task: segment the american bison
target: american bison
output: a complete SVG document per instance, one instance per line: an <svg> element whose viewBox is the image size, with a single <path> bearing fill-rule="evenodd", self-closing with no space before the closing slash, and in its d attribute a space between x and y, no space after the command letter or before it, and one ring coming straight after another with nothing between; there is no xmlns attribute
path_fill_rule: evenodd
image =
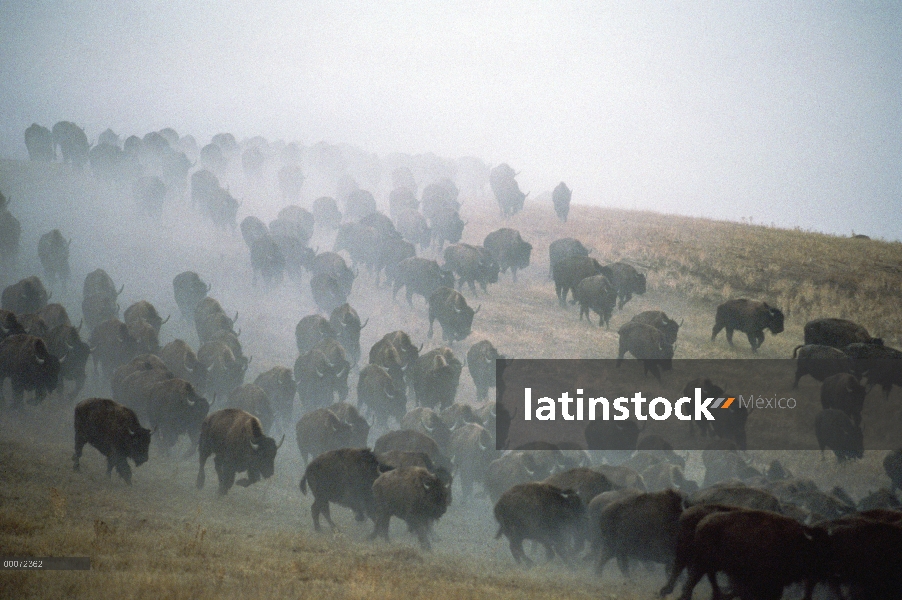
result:
<svg viewBox="0 0 902 600"><path fill-rule="evenodd" d="M764 340L764 329L768 329L774 334L780 334L784 329L784 315L778 308L772 307L765 302L746 299L734 299L719 305L716 312L715 324L712 331L712 343L720 331L725 328L728 343L733 346L732 337L735 330L746 333L753 351L756 352Z"/></svg>
<svg viewBox="0 0 902 600"><path fill-rule="evenodd" d="M148 461L148 452L152 431L141 426L135 413L128 408L109 399L101 398L91 398L81 401L75 408L74 418L75 438L74 453L72 458L74 471L80 471L80 459L85 443L94 447L107 458L107 473L110 477L114 467L126 484L131 485L131 468L126 460L131 459L137 467Z"/></svg>

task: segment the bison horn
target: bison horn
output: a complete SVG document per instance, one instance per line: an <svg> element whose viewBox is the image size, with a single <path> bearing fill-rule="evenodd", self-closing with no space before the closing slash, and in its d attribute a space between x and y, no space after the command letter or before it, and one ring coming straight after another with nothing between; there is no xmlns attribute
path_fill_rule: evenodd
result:
<svg viewBox="0 0 902 600"><path fill-rule="evenodd" d="M481 439L480 438L479 445L480 450L485 451L487 448L487 446L483 444Z"/></svg>
<svg viewBox="0 0 902 600"><path fill-rule="evenodd" d="M418 350L418 353L421 352L424 346L424 345L422 342Z"/></svg>
<svg viewBox="0 0 902 600"><path fill-rule="evenodd" d="M62 365L66 360L68 358L68 354L66 354L59 359L59 364ZM43 364L42 362L41 364Z"/></svg>
<svg viewBox="0 0 902 600"><path fill-rule="evenodd" d="M681 320L678 327L682 327L684 321L685 320L681 318Z"/></svg>
<svg viewBox="0 0 902 600"><path fill-rule="evenodd" d="M207 284L206 288L206 292L209 293L209 290L210 292L212 286L211 284Z"/></svg>
<svg viewBox="0 0 902 600"><path fill-rule="evenodd" d="M366 319L366 320L360 327L361 330L366 327L367 323L368 325L369 318Z"/></svg>
<svg viewBox="0 0 902 600"><path fill-rule="evenodd" d="M123 283L119 290L116 294L117 297L121 294L124 289L124 285Z"/></svg>
<svg viewBox="0 0 902 600"><path fill-rule="evenodd" d="M239 328L238 332L236 333L235 334L236 337L240 337L242 330L242 328Z"/></svg>
<svg viewBox="0 0 902 600"><path fill-rule="evenodd" d="M425 423L423 423L423 426L426 431L430 433L433 431L434 431L435 426L431 427L429 426Z"/></svg>
<svg viewBox="0 0 902 600"><path fill-rule="evenodd" d="M166 324L169 320L171 316L171 315L172 314L168 315L166 319L161 322L160 325Z"/></svg>
<svg viewBox="0 0 902 600"><path fill-rule="evenodd" d="M150 433L151 436L153 436L157 431L159 427L158 423L157 425L154 426Z"/></svg>
<svg viewBox="0 0 902 600"><path fill-rule="evenodd" d="M42 358L36 355L35 357L37 364L42 365L45 363L45 359Z"/></svg>
<svg viewBox="0 0 902 600"><path fill-rule="evenodd" d="M283 435L276 447L277 451L280 448L283 443L285 439L285 434L283 434Z"/></svg>
<svg viewBox="0 0 902 600"><path fill-rule="evenodd" d="M249 443L253 451L257 451L259 448L259 444L254 442L253 440L250 440Z"/></svg>
<svg viewBox="0 0 902 600"><path fill-rule="evenodd" d="M474 312L474 316L478 313L481 308L481 303Z"/></svg>
<svg viewBox="0 0 902 600"><path fill-rule="evenodd" d="M189 367L187 364L186 359L187 355L183 355L183 367L187 373L193 373L194 369Z"/></svg>
<svg viewBox="0 0 902 600"><path fill-rule="evenodd" d="M236 324L239 314L237 310L235 316L232 321L234 326L235 322Z"/></svg>

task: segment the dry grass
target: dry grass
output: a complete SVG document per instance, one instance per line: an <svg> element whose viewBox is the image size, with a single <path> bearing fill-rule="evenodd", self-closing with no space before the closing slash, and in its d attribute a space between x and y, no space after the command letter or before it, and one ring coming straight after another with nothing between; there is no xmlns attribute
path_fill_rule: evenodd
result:
<svg viewBox="0 0 902 600"><path fill-rule="evenodd" d="M105 477L105 461L91 448L86 449L81 473L71 472L71 407L52 400L17 414L0 410L0 555L91 556L92 572L0 572L0 598L55 597L121 598L320 597L357 598L416 598L651 597L661 582L661 572L624 581L612 566L600 580L584 564L572 570L555 563L525 571L516 567L504 542L492 539L496 528L487 499L456 502L438 525L434 554L422 554L400 524L394 525L391 544L366 542L369 527L356 524L346 510L334 509L340 533L315 535L309 519L310 498L300 496L297 486L302 467L290 432L272 480L216 498L212 482L202 493L193 488L197 464L152 452L150 462L135 470L133 489ZM802 324L811 317L851 317L894 344L902 340L902 244L840 238L813 233L575 205L567 225L554 220L550 206L530 204L512 219L502 222L492 200L469 198L464 205L465 242L477 243L498 227L515 227L534 245L533 264L515 285L507 275L485 295L464 294L480 309L471 338L453 349L462 355L472 342L488 337L507 356L545 358L614 358L618 327L640 310L661 309L683 320L677 357L753 357L744 338L732 350L722 338L709 342L715 306L726 299L743 296L768 300L788 313L786 332L766 339L759 357L787 357L802 338ZM215 232L187 206L170 206L159 223L133 217L129 199L86 178L72 178L66 167L0 162L0 189L14 200L10 208L23 222L23 249L17 277L41 271L32 250L40 233L62 225L72 237L73 285L54 294L76 318L80 313L80 280L89 271L101 265L126 286L122 306L145 297L174 319L163 328L162 344L177 336L197 345L194 330L179 319L171 294L171 278L181 270L196 269L215 287L212 293L229 311L239 310L244 352L255 357L248 379L278 363L290 366L296 356L293 333L296 321L313 310L306 285L287 284L267 295L252 287L246 250L238 232ZM560 310L548 274L548 243L568 235L590 245L601 262L627 259L647 268L650 290L615 314L609 330L579 321L576 309ZM440 338L426 339L426 308L419 298L411 309L363 273L349 301L371 323L363 330L363 353L384 333L401 327L429 349L440 344ZM814 453L750 452L750 458L760 466L779 456L797 475L811 476L825 489L841 484L858 497L886 483L877 451L858 464L838 466ZM280 203L269 190L243 193L242 214L273 215ZM465 370L457 399L475 403L475 390ZM105 385L90 378L86 395L107 395ZM688 475L700 478L698 456L691 457ZM312 245L330 249L330 238L319 235ZM243 189L237 175L231 190Z"/></svg>

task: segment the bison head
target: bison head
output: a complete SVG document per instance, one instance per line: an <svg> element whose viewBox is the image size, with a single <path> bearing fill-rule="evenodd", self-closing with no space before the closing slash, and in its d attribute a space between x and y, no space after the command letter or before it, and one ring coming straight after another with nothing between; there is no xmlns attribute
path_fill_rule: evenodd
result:
<svg viewBox="0 0 902 600"><path fill-rule="evenodd" d="M148 461L150 438L151 440L151 430L137 426L137 430L128 430L127 445L127 456L133 460L137 467Z"/></svg>
<svg viewBox="0 0 902 600"><path fill-rule="evenodd" d="M784 314L779 308L771 307L766 304L764 306L767 311L767 323L766 327L774 334L778 334L784 331Z"/></svg>
<svg viewBox="0 0 902 600"><path fill-rule="evenodd" d="M259 473L264 478L270 478L274 473L274 461L277 451L281 446L285 438L284 434L278 445L270 436L260 435L250 441L250 446L252 451L251 468Z"/></svg>

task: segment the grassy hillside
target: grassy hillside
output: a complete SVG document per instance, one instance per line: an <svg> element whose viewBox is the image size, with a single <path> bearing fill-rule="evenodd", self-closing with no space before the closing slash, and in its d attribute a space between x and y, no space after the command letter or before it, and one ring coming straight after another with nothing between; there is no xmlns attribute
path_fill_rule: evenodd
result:
<svg viewBox="0 0 902 600"><path fill-rule="evenodd" d="M133 489L104 476L105 462L93 448L86 448L81 473L71 472L72 405L53 399L18 413L0 409L0 555L92 556L92 572L48 573L0 572L0 597L169 597L514 598L547 597L649 598L662 583L663 573L638 571L633 580L624 580L611 564L601 580L586 566L543 565L528 572L515 567L504 540L494 540L496 528L487 498L456 502L438 525L434 554L422 554L401 524L394 523L390 544L366 542L370 527L356 524L345 509L333 510L341 532L314 534L309 517L310 498L301 496L297 486L303 468L290 430L272 480L216 498L212 465L208 467L208 489L195 490L196 462L165 456L152 447L150 462L136 470ZM715 305L731 297L754 297L773 303L787 314L786 332L766 338L759 357L787 357L802 338L802 327L809 318L832 316L854 319L895 346L902 344L902 245L649 213L574 205L569 223L558 223L549 205L528 204L522 213L502 221L492 199L467 197L462 211L465 242L481 243L487 233L500 227L516 227L534 246L532 265L515 285L508 274L486 294L465 293L472 306L481 305L471 337L453 347L462 356L473 342L488 338L508 357L611 358L617 354L617 328L641 310L662 309L683 322L677 357L753 357L743 335L732 350L723 338L710 342ZM228 312L238 311L244 353L254 357L246 381L276 364L292 365L296 357L294 325L314 309L306 279L266 293L252 286L247 250L238 231L216 231L184 201L169 203L158 220L138 214L126 190L100 185L87 176L71 174L65 166L0 161L0 190L12 199L9 209L22 223L22 248L17 265L4 275L3 285L41 271L36 255L37 237L56 226L71 238L72 283L52 291L76 322L80 318L81 283L87 273L101 266L124 288L121 306L146 298L172 318L160 334L162 345L179 336L197 347L194 329L179 318L172 294L172 276L187 269L199 271ZM602 263L627 258L648 271L649 291L615 314L609 330L579 320L576 308L560 309L548 276L548 244L565 235L581 239ZM427 340L426 304L418 297L411 308L363 271L349 301L368 322L360 340L364 352L387 331L403 328L426 350L441 344L439 335ZM857 497L886 484L878 452L869 452L861 463L840 466L813 453L749 452L749 459L762 466L778 456L798 475L812 476L823 489L842 484ZM234 172L225 180L243 203L238 219L253 213L269 221L282 205L271 185L259 189ZM475 404L475 388L464 369L457 400ZM894 390L889 410L865 418L897 418L902 392ZM109 395L107 384L90 376L84 395ZM319 232L311 245L331 250L332 237ZM690 456L689 475L701 479L696 455ZM816 386L808 381L801 391L815 394Z"/></svg>

